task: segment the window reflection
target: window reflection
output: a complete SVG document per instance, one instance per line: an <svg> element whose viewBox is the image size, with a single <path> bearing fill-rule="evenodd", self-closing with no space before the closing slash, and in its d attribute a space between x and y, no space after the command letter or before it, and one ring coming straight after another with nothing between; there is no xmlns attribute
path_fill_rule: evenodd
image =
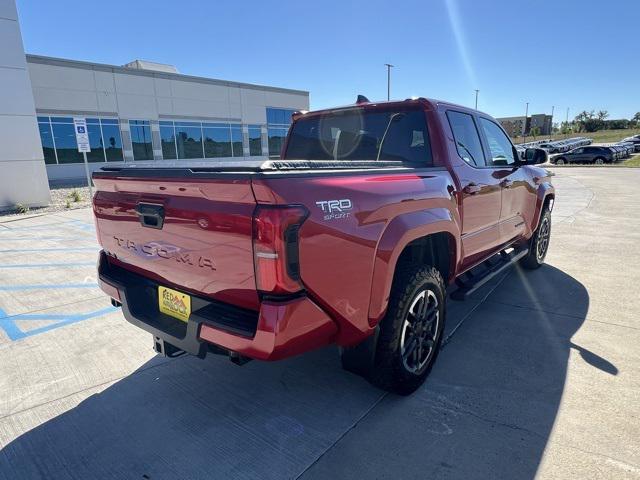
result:
<svg viewBox="0 0 640 480"><path fill-rule="evenodd" d="M104 142L106 159L108 161L123 161L123 154L122 141L119 126L116 124L106 124L102 121L102 130Z"/></svg>
<svg viewBox="0 0 640 480"><path fill-rule="evenodd" d="M160 122L160 133L163 159L176 159L177 157L174 127L172 122Z"/></svg>
<svg viewBox="0 0 640 480"><path fill-rule="evenodd" d="M134 160L153 160L153 152L151 130L149 121L143 120L129 120L132 144Z"/></svg>
<svg viewBox="0 0 640 480"><path fill-rule="evenodd" d="M57 158L59 164L76 163L83 163L83 156L77 149L74 127L72 123L52 123L52 127L54 140L56 146Z"/></svg>
<svg viewBox="0 0 640 480"><path fill-rule="evenodd" d="M292 121L292 116L295 110L290 109L267 107L266 112L268 127L268 141L269 157L280 157L282 147L288 131L288 128Z"/></svg>
<svg viewBox="0 0 640 480"><path fill-rule="evenodd" d="M261 129L259 125L249 125L248 131L249 143L249 150L250 156L261 156L262 152Z"/></svg>
<svg viewBox="0 0 640 480"><path fill-rule="evenodd" d="M57 164L55 150L51 128L48 117L44 117L46 119L46 123L39 120L43 117L38 117L39 123L38 123L43 151L44 159L46 164Z"/></svg>
<svg viewBox="0 0 640 480"><path fill-rule="evenodd" d="M38 123L45 161L46 164L56 164L83 163L84 159L81 153L77 151L77 145L72 117L56 117L38 116ZM86 118L91 151L87 153L87 161L92 162L117 161L123 161L122 142L118 119L111 119Z"/></svg>
<svg viewBox="0 0 640 480"><path fill-rule="evenodd" d="M232 151L233 157L244 157L242 134L242 130L240 125L231 125L231 131Z"/></svg>
<svg viewBox="0 0 640 480"><path fill-rule="evenodd" d="M287 128L273 127L269 127L268 130L269 156L279 158L281 154L282 147L287 134L288 130Z"/></svg>
<svg viewBox="0 0 640 480"><path fill-rule="evenodd" d="M175 133L178 157L180 159L190 159L203 158L202 131L199 123L181 123L175 122Z"/></svg>
<svg viewBox="0 0 640 480"><path fill-rule="evenodd" d="M231 139L231 132L228 126L223 128L203 128L204 136L205 157L207 158L232 157Z"/></svg>
<svg viewBox="0 0 640 480"><path fill-rule="evenodd" d="M94 123L89 123L89 119L87 119L87 130L89 137L91 151L87 153L87 160L90 162L105 162L105 157L101 128L98 120L96 118Z"/></svg>

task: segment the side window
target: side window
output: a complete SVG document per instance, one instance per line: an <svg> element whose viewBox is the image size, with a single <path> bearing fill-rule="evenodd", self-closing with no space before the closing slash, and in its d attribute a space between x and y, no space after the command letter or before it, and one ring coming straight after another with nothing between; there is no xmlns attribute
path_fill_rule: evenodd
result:
<svg viewBox="0 0 640 480"><path fill-rule="evenodd" d="M572 151L573 154L580 154L584 153L584 150L586 149L581 148L577 148Z"/></svg>
<svg viewBox="0 0 640 480"><path fill-rule="evenodd" d="M474 166L484 166L484 154L478 132L472 116L464 113L452 111L448 111L447 116L452 129L458 153L460 157L468 163Z"/></svg>
<svg viewBox="0 0 640 480"><path fill-rule="evenodd" d="M496 166L510 165L516 162L513 145L509 139L498 125L491 121L484 118L480 118L480 123L485 134L491 155L491 165Z"/></svg>

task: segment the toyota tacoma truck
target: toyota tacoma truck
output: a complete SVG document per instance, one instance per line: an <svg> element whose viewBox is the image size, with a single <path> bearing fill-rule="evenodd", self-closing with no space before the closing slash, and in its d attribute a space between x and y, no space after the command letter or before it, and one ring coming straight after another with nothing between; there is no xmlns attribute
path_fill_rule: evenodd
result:
<svg viewBox="0 0 640 480"><path fill-rule="evenodd" d="M363 376L381 388L408 395L421 385L436 359L443 337L447 298L462 299L516 261L529 270L540 266L548 250L554 194L549 171L536 166L548 160L544 149L527 149L522 159L499 124L489 115L457 105L423 98L374 103L361 96L354 105L311 112L296 112L279 159L254 161L162 161L106 166L92 175L97 190L93 207L101 250L98 265L100 286L129 322L153 334L155 351L167 355L222 353L239 365L251 359L278 360L332 344L339 346L343 368Z"/></svg>

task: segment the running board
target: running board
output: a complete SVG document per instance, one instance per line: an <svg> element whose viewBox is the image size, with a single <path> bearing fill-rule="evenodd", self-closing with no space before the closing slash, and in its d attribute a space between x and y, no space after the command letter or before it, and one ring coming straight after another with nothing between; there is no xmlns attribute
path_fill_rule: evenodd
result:
<svg viewBox="0 0 640 480"><path fill-rule="evenodd" d="M454 300L463 301L469 296L496 276L510 267L529 253L527 248L515 249L508 253L504 250L488 259L486 261L457 278L456 281L458 288L449 295Z"/></svg>

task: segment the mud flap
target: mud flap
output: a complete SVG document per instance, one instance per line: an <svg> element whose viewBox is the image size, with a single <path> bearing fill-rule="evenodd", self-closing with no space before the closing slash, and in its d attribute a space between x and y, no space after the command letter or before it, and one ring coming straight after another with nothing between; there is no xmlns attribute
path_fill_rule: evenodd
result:
<svg viewBox="0 0 640 480"><path fill-rule="evenodd" d="M377 347L379 332L379 327L376 327L373 334L359 344L352 347L340 347L341 362L343 369L369 379L374 366L376 349Z"/></svg>

